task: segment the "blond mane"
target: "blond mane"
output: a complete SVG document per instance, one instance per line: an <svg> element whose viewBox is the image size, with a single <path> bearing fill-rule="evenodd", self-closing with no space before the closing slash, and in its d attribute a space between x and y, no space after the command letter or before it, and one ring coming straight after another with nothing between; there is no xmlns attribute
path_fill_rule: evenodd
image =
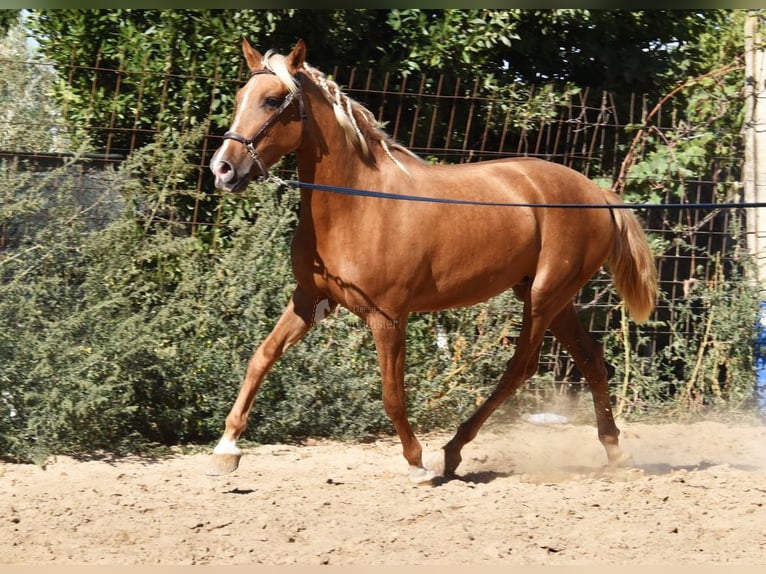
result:
<svg viewBox="0 0 766 574"><path fill-rule="evenodd" d="M366 160L374 161L374 154L370 148L370 144L379 144L390 159L405 174L410 175L405 166L393 155L392 150L399 151L415 159L422 160L408 149L392 140L388 134L383 131L380 124L371 111L345 94L337 83L327 77L324 73L304 62L301 69L321 90L332 106L336 120L343 130L348 142L355 147ZM269 50L263 58L265 68L273 72L283 83L291 93L296 94L300 88L296 79L288 69L284 57Z"/></svg>

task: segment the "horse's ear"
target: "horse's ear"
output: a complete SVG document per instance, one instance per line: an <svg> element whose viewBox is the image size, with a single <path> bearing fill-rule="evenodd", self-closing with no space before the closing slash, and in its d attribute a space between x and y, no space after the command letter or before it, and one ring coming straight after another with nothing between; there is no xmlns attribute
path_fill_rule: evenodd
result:
<svg viewBox="0 0 766 574"><path fill-rule="evenodd" d="M291 73L295 74L303 65L305 61L306 51L306 47L305 42L301 39L299 39L291 52L286 59L286 63Z"/></svg>
<svg viewBox="0 0 766 574"><path fill-rule="evenodd" d="M242 50L248 65L251 72L261 68L263 56L257 50L252 47L246 38L243 38L242 45Z"/></svg>

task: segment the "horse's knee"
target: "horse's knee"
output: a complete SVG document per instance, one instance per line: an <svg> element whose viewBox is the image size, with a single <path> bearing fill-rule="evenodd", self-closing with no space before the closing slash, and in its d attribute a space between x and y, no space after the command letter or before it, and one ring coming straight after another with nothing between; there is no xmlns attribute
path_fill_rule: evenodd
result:
<svg viewBox="0 0 766 574"><path fill-rule="evenodd" d="M389 419L395 423L406 418L407 417L406 406L402 401L395 397L391 397L384 394L383 399L383 404L384 410Z"/></svg>

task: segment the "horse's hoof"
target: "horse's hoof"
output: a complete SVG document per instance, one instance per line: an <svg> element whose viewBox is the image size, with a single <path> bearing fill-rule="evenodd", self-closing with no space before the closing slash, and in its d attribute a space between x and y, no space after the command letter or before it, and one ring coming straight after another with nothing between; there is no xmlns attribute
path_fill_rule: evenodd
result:
<svg viewBox="0 0 766 574"><path fill-rule="evenodd" d="M436 473L421 466L409 465L409 479L411 483L421 485L432 484L436 477Z"/></svg>
<svg viewBox="0 0 766 574"><path fill-rule="evenodd" d="M445 468L445 459L443 450L436 451L422 456L422 466L409 465L409 478L412 483L417 484L432 484L435 480L443 477Z"/></svg>
<svg viewBox="0 0 766 574"><path fill-rule="evenodd" d="M209 459L206 470L206 475L217 476L224 475L232 472L238 468L241 454L212 454Z"/></svg>
<svg viewBox="0 0 766 574"><path fill-rule="evenodd" d="M448 451L445 446L444 453L444 476L449 477L453 477L456 475L456 471L458 467L462 461L462 457L460 451L452 452Z"/></svg>

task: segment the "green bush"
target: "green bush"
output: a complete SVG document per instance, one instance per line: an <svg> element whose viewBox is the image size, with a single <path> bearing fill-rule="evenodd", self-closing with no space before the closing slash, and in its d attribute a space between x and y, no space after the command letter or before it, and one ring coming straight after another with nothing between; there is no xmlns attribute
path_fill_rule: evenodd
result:
<svg viewBox="0 0 766 574"><path fill-rule="evenodd" d="M663 411L678 419L687 419L717 411L732 412L738 410L745 412L756 407L754 368L755 328L759 306L758 292L744 271L752 268L751 257L744 255L738 265L731 265L726 274L719 254L710 253L710 258L714 263L713 276L705 280L689 281L689 293L685 298L667 302L671 311L671 317L664 322L673 335L670 344L661 347L654 356L643 356L637 351L649 342L653 325L642 327L628 324L623 311L622 328L609 333L605 340L606 355L615 367L614 386L618 414L635 418Z"/></svg>

